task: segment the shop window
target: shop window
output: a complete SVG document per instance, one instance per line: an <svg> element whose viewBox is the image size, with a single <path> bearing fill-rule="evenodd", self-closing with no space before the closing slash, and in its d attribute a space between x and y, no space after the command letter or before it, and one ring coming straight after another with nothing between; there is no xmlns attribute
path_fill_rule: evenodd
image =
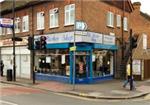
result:
<svg viewBox="0 0 150 105"><path fill-rule="evenodd" d="M69 4L71 5L66 5L65 8L65 25L73 25L75 21L75 4Z"/></svg>
<svg viewBox="0 0 150 105"><path fill-rule="evenodd" d="M69 68L70 70L69 61L69 51L67 50L51 50L47 51L48 55L46 57L44 53L42 54L40 51L41 55L40 53L39 56L35 56L38 58L36 58L38 62L36 62L37 71L41 73L45 73L47 74L54 75L69 76L70 74L70 72Z"/></svg>
<svg viewBox="0 0 150 105"><path fill-rule="evenodd" d="M25 16L23 16L22 21L22 32L26 32L29 31L29 16L27 15Z"/></svg>
<svg viewBox="0 0 150 105"><path fill-rule="evenodd" d="M0 35L2 35L2 27L0 27Z"/></svg>
<svg viewBox="0 0 150 105"><path fill-rule="evenodd" d="M58 27L58 8L53 8L55 9L51 9L50 12L50 20L49 18L50 22L50 28L53 28Z"/></svg>
<svg viewBox="0 0 150 105"><path fill-rule="evenodd" d="M110 75L113 75L113 53L111 51L103 50L96 50L94 51L95 59L93 62L93 69L94 77L98 77Z"/></svg>
<svg viewBox="0 0 150 105"><path fill-rule="evenodd" d="M43 30L44 28L44 14L45 16L44 12L38 12L37 15L37 30Z"/></svg>

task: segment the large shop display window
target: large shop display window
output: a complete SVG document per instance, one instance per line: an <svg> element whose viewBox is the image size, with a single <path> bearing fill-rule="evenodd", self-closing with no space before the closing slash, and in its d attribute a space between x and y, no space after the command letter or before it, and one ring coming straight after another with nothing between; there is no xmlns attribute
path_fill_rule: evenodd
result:
<svg viewBox="0 0 150 105"><path fill-rule="evenodd" d="M93 67L93 76L96 77L100 77L109 75L113 75L113 52L108 50L94 50L93 53L92 57Z"/></svg>
<svg viewBox="0 0 150 105"><path fill-rule="evenodd" d="M36 69L38 73L42 73L54 75L69 76L70 72L69 67L70 69L69 62L69 52L66 48L66 50L48 50L45 54L45 52L38 51L36 54L36 59L35 61Z"/></svg>

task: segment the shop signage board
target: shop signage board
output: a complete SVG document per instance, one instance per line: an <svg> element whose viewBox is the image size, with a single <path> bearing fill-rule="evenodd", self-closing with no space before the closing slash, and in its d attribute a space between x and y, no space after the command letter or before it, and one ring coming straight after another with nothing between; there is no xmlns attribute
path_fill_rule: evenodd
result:
<svg viewBox="0 0 150 105"><path fill-rule="evenodd" d="M82 42L97 43L104 44L115 45L115 36L100 34L101 33L87 32L80 32L78 31L76 35L76 32L71 32L59 33L53 34L43 35L46 36L47 40L46 38L47 45L49 42L49 44L60 43L73 43L74 41L74 36L75 38L75 42ZM40 36L35 36L35 41L38 40L39 40Z"/></svg>
<svg viewBox="0 0 150 105"><path fill-rule="evenodd" d="M133 74L136 75L141 75L141 61L139 60L133 60L133 64L132 62L133 68Z"/></svg>
<svg viewBox="0 0 150 105"><path fill-rule="evenodd" d="M0 18L0 27L8 28L12 28L13 26L13 20L9 18Z"/></svg>

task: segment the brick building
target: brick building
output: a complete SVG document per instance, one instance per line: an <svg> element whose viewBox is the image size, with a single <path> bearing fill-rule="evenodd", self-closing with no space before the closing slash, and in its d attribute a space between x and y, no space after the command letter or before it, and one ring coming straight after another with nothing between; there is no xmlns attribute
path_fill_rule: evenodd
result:
<svg viewBox="0 0 150 105"><path fill-rule="evenodd" d="M130 0L124 1L108 1L90 0L92 1L82 0L79 1L75 0L65 0L63 1L28 1L16 2L15 17L15 30L16 36L22 37L23 41L16 44L16 61L18 66L17 69L17 76L21 77L25 77L30 78L32 73L30 69L33 65L32 60L32 51L27 50L27 40L28 36L34 36L35 58L35 64L37 72L35 77L38 79L58 80L68 82L73 82L73 52L69 49L76 44L76 59L75 63L76 71L75 78L76 76L76 82L82 83L86 83L93 82L99 80L108 79L121 77L125 72L125 70L119 67L123 62L126 50L125 43L128 39L129 35L130 23L130 14L133 10ZM5 64L8 64L11 60L12 48L12 44L11 40L12 36L10 29L1 28L1 59L3 59ZM7 18L12 18L12 12L11 8L7 7L1 11L1 16ZM41 49L41 44L42 36L46 37L46 48ZM0 4L5 7L5 1ZM5 71L7 68L5 65Z"/></svg>
<svg viewBox="0 0 150 105"><path fill-rule="evenodd" d="M147 14L140 11L140 9L141 3L139 2L137 2L133 3L134 10L131 14L131 28L133 29L133 33L135 33L139 35L138 47L135 49L133 58L135 59L138 64L139 62L139 66L137 66L137 70L139 72L135 73L137 78L139 79L143 79L141 80L145 79L150 78L150 72L148 68L149 68L150 60L150 49L149 51L150 45L150 40L149 42L150 38L150 16Z"/></svg>

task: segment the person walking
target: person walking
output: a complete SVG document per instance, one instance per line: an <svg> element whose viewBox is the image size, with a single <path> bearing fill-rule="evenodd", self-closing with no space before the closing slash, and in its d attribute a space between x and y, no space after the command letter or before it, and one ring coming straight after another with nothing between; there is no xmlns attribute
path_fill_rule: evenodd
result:
<svg viewBox="0 0 150 105"><path fill-rule="evenodd" d="M3 71L4 65L2 60L0 60L0 75L3 76Z"/></svg>
<svg viewBox="0 0 150 105"><path fill-rule="evenodd" d="M131 72L130 68L130 64L128 64L127 67L126 71L127 75L127 80L125 80L123 87L126 88L127 84L131 82L132 79L133 81L133 77L130 76L130 72ZM135 90L134 80L133 82L133 87Z"/></svg>

